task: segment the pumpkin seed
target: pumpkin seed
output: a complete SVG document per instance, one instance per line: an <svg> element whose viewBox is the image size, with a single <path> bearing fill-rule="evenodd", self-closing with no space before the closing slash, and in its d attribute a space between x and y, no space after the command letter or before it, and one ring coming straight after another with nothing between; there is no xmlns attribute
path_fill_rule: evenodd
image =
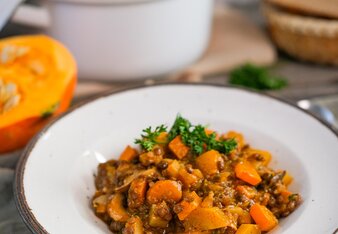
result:
<svg viewBox="0 0 338 234"><path fill-rule="evenodd" d="M2 49L0 53L0 61L2 64L6 64L7 63L12 62L16 59L22 56L23 56L29 52L29 48L27 47L22 47L11 45L5 45Z"/></svg>
<svg viewBox="0 0 338 234"><path fill-rule="evenodd" d="M17 88L16 84L12 83L9 83L5 86L6 98L7 99L16 94L17 92Z"/></svg>
<svg viewBox="0 0 338 234"><path fill-rule="evenodd" d="M3 81L0 79L0 105L3 101L4 102L6 91L5 85Z"/></svg>
<svg viewBox="0 0 338 234"><path fill-rule="evenodd" d="M10 97L6 102L3 107L3 113L7 112L13 108L14 107L18 105L20 101L21 97L20 95L17 95Z"/></svg>
<svg viewBox="0 0 338 234"><path fill-rule="evenodd" d="M3 80L1 78L0 81L0 114L4 114L4 113L9 111L13 108L19 104L21 97L19 93L18 95L18 92L16 84L10 82L10 83L5 84Z"/></svg>
<svg viewBox="0 0 338 234"><path fill-rule="evenodd" d="M2 49L1 54L1 63L5 64L6 63L7 63L9 59L9 55L11 50L11 47L10 46L6 46Z"/></svg>
<svg viewBox="0 0 338 234"><path fill-rule="evenodd" d="M29 51L29 48L27 47L18 47L16 51L16 54L18 57L26 55Z"/></svg>

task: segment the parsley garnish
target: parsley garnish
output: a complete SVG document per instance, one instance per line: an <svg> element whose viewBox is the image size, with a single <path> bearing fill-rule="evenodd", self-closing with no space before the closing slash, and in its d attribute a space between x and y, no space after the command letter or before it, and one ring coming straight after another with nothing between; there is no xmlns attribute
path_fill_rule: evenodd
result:
<svg viewBox="0 0 338 234"><path fill-rule="evenodd" d="M199 125L195 126L192 126L191 129L193 130L189 131L181 132L180 134L182 138L182 141L187 145L191 147L192 152L199 154L203 153L205 144L208 140L208 137L206 133L205 134L205 129L203 126Z"/></svg>
<svg viewBox="0 0 338 234"><path fill-rule="evenodd" d="M213 149L225 154L231 153L230 152L237 147L237 142L233 139L216 139L216 134L214 133L208 135L205 131L205 127L201 125L192 125L189 120L186 119L179 115L178 115L173 125L168 133L168 142L169 142L179 135L181 136L183 143L190 147L192 153L198 155L202 154L206 150L211 150ZM152 130L151 126L143 130L144 134L141 135L142 139L136 139L134 144L139 144L143 149L147 151L151 151L159 142L157 142L157 138L161 133L166 131L168 127L161 125Z"/></svg>
<svg viewBox="0 0 338 234"><path fill-rule="evenodd" d="M235 139L234 139L216 140L216 135L215 133L211 133L213 134L209 135L209 141L207 145L208 146L208 150L214 149L222 153L224 153L226 154L230 152L237 147L237 143Z"/></svg>
<svg viewBox="0 0 338 234"><path fill-rule="evenodd" d="M179 115L177 115L176 119L173 125L168 134L168 141L169 141L173 140L176 136L181 134L185 135L185 133L189 132L189 130L192 126L192 124L186 119L185 119Z"/></svg>
<svg viewBox="0 0 338 234"><path fill-rule="evenodd" d="M221 140L216 139L216 134L214 133L207 135L205 131L205 127L201 125L197 125L195 126L191 124L188 120L183 118L182 116L178 115L169 133L169 140L171 140L177 136L177 135L181 135L183 141L186 145L190 147L192 152L198 155L203 153L205 149L209 150L213 149L223 153L227 154L237 147L237 142L233 139L219 139Z"/></svg>
<svg viewBox="0 0 338 234"><path fill-rule="evenodd" d="M283 78L270 75L267 69L263 67L259 67L251 64L246 64L242 66L235 69L230 72L230 76L229 83L232 84L241 86L251 88L258 90L275 90L283 88L287 85L287 81Z"/></svg>
<svg viewBox="0 0 338 234"><path fill-rule="evenodd" d="M142 148L146 150L147 151L151 151L156 144L158 144L157 139L156 139L160 134L161 133L166 131L167 127L163 126L165 125L159 125L161 126L157 126L153 132L151 127L145 128L142 132L146 133L141 135L142 138L141 139L137 139L135 140L135 144L140 144Z"/></svg>

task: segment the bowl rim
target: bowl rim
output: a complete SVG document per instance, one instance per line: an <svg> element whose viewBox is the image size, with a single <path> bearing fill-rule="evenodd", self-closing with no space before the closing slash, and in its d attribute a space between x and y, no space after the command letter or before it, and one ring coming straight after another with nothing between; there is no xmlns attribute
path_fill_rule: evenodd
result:
<svg viewBox="0 0 338 234"><path fill-rule="evenodd" d="M67 111L57 117L47 124L38 134L34 136L25 148L16 166L15 175L13 186L15 204L23 221L32 233L48 233L35 217L26 200L23 181L25 168L27 160L32 150L40 139L49 129L55 123L62 119L65 116L86 105L99 99L124 92L148 88L164 86L197 86L216 87L228 89L236 89L245 92L252 93L272 99L296 109L310 116L319 122L324 127L331 131L338 140L338 132L334 128L324 121L308 111L303 109L289 101L285 99L251 89L230 85L216 84L204 82L200 83L182 82L169 82L167 83L160 83L148 85L146 84L133 86L105 92L83 101L75 105Z"/></svg>

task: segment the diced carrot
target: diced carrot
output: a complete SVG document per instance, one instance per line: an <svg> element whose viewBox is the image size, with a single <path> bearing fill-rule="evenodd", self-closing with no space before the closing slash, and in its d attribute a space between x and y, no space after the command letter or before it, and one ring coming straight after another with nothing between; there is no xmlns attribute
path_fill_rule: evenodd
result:
<svg viewBox="0 0 338 234"><path fill-rule="evenodd" d="M163 181L158 181L151 187L149 189L147 193L147 199L150 204L158 203L162 201L167 201L165 202L172 203L177 202L181 199L182 195L182 191L181 186L182 185L177 182L172 180L161 180Z"/></svg>
<svg viewBox="0 0 338 234"><path fill-rule="evenodd" d="M262 231L268 231L272 229L278 224L278 220L277 219L273 214L267 207L260 205L256 203L250 209L250 214L251 216Z"/></svg>
<svg viewBox="0 0 338 234"><path fill-rule="evenodd" d="M188 199L183 201L179 203L179 206L181 206L182 210L181 212L177 214L179 219L182 220L184 220L192 211L198 207L202 200L196 193L194 190L193 192L189 193L185 196Z"/></svg>
<svg viewBox="0 0 338 234"><path fill-rule="evenodd" d="M208 208L213 207L214 195L214 193L213 192L209 192L208 196L206 196L203 200L201 204L201 207L206 208Z"/></svg>
<svg viewBox="0 0 338 234"><path fill-rule="evenodd" d="M240 185L236 187L236 191L250 199L256 198L254 197L257 195L257 191L256 189L249 186L244 185Z"/></svg>
<svg viewBox="0 0 338 234"><path fill-rule="evenodd" d="M236 234L261 234L261 230L259 229L258 225L252 224L242 224L238 229L236 232Z"/></svg>
<svg viewBox="0 0 338 234"><path fill-rule="evenodd" d="M196 162L197 167L201 170L204 175L212 175L218 172L218 162L221 160L223 160L219 152L215 150L210 150L197 157Z"/></svg>
<svg viewBox="0 0 338 234"><path fill-rule="evenodd" d="M176 136L169 144L168 146L169 148L174 154L178 159L181 159L185 157L188 153L190 149L189 147L184 144L180 136Z"/></svg>
<svg viewBox="0 0 338 234"><path fill-rule="evenodd" d="M244 161L239 163L235 166L235 173L238 178L250 184L255 186L261 182L261 178L254 167L248 162Z"/></svg>
<svg viewBox="0 0 338 234"><path fill-rule="evenodd" d="M282 180L285 186L287 186L292 182L293 178L288 172L286 172Z"/></svg>
<svg viewBox="0 0 338 234"><path fill-rule="evenodd" d="M128 206L131 208L137 208L141 206L144 202L145 201L145 197L147 186L147 182L145 178L143 177L139 177L141 178L136 178L136 179L132 181L128 192Z"/></svg>
<svg viewBox="0 0 338 234"><path fill-rule="evenodd" d="M120 158L118 159L125 161L130 161L134 159L138 154L137 150L128 145L124 150L120 156Z"/></svg>
<svg viewBox="0 0 338 234"><path fill-rule="evenodd" d="M179 205L182 210L181 212L177 214L178 217L181 221L185 219L191 212L193 210L192 207L189 202L183 200L183 201L179 203ZM196 206L195 208L197 208Z"/></svg>
<svg viewBox="0 0 338 234"><path fill-rule="evenodd" d="M229 131L228 133L223 136L223 138L230 139L235 139L237 143L237 147L238 149L242 149L245 144L243 135L240 133L233 131Z"/></svg>
<svg viewBox="0 0 338 234"><path fill-rule="evenodd" d="M180 164L177 160L172 160L174 161L170 162L166 170L166 171L168 175L169 176L175 178L177 178L181 165Z"/></svg>

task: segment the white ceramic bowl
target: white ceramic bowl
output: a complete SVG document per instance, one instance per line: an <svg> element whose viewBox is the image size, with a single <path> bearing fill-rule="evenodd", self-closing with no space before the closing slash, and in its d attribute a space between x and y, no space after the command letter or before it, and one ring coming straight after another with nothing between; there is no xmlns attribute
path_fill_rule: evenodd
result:
<svg viewBox="0 0 338 234"><path fill-rule="evenodd" d="M276 99L254 92L231 87L185 84L169 84L147 87L140 87L103 96L85 105L76 108L47 127L29 144L20 160L17 168L15 189L17 206L23 218L31 230L36 233L107 233L109 228L94 215L90 207L90 198L95 191L93 175L99 163L118 156L126 144L131 144L145 127L158 125L163 123L170 125L178 112L195 123L210 124L210 128L224 132L231 129L242 132L251 146L270 151L273 155L272 168L287 169L295 178L290 190L301 194L304 200L300 207L282 221L271 233L333 233L337 227L338 213L337 195L338 191L338 156L338 139L336 133L317 119L296 107Z"/></svg>
<svg viewBox="0 0 338 234"><path fill-rule="evenodd" d="M50 22L47 28L47 33L64 43L75 56L78 65L80 78L107 80L131 80L160 76L181 69L199 58L207 47L209 38L213 12L213 0L50 0L45 2L47 6ZM19 20L23 23L39 24L43 17L36 17L43 12L27 8L21 8L13 18Z"/></svg>

